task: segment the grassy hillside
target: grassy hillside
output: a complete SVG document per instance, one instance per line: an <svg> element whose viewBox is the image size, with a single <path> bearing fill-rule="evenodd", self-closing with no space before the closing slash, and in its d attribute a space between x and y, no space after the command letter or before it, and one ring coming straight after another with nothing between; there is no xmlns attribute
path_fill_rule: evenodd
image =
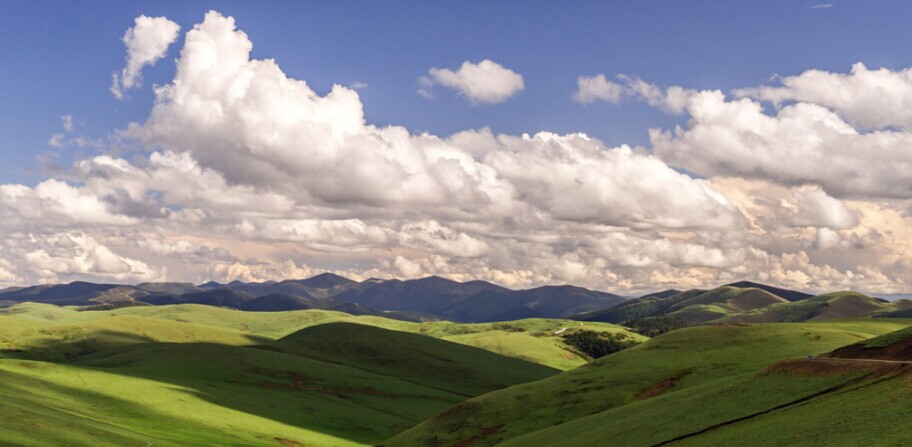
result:
<svg viewBox="0 0 912 447"><path fill-rule="evenodd" d="M775 304L752 311L731 315L721 320L735 322L800 322L812 320L826 320L864 316L874 316L898 310L909 305L905 302L886 302L855 292L844 291L824 294L803 300L789 303Z"/></svg>
<svg viewBox="0 0 912 447"><path fill-rule="evenodd" d="M354 316L339 312L320 310L310 310L279 312L246 312L201 305L187 304L164 306L131 307L107 311L79 312L73 309L43 304L25 303L0 310L0 347L10 327L39 327L47 331L50 324L74 324L104 320L114 317L145 318L220 328L254 336L279 338L304 328L319 324L335 322L349 322L426 335L480 348L564 370L584 365L588 361L562 342L560 335L554 334L564 329L581 329L614 333L627 331L620 326L604 323L585 323L555 319L531 319L500 323L460 324L442 321L438 322L413 323L372 316ZM635 334L630 335L641 340L645 338Z"/></svg>
<svg viewBox="0 0 912 447"><path fill-rule="evenodd" d="M910 322L881 320L856 321L827 323L707 326L677 330L655 338L638 346L603 358L590 364L541 381L516 386L471 399L385 442L386 447L403 446L454 445L471 440L472 447L494 445L506 440L609 410L623 411L641 399L672 392L676 393L723 380L734 380L739 376L753 373L776 360L826 352L838 347L905 327ZM819 384L809 384L795 389L812 390ZM592 440L605 441L600 435ZM524 445L546 445L533 442Z"/></svg>
<svg viewBox="0 0 912 447"><path fill-rule="evenodd" d="M3 325L4 350L0 356L0 440L2 445L148 446L229 446L370 445L389 437L469 397L525 381L542 379L558 371L483 350L415 334L391 331L377 327L341 323L311 327L277 341L231 329L148 317L119 315L93 319L85 313L71 313L38 306L5 314L1 319L14 324Z"/></svg>
<svg viewBox="0 0 912 447"><path fill-rule="evenodd" d="M621 323L630 319L654 316L663 316L680 320L690 324L730 322L763 323L794 322L875 316L905 316L912 308L912 301L904 300L891 302L848 291L836 292L809 297L805 294L741 281L735 285L754 285L750 287L723 286L708 291L692 290L669 296L650 296L630 301L609 309L577 315L572 318L587 321L600 321ZM788 300L770 291L778 291L788 296Z"/></svg>
<svg viewBox="0 0 912 447"><path fill-rule="evenodd" d="M604 439L610 439L618 445L629 447L649 447L727 421L747 416L798 400L854 379L859 376L854 371L842 374L817 376L805 376L783 373L770 374L766 373L744 375L720 380L672 393L668 393L571 421L567 423L514 438L499 445L504 447L529 445L544 446L571 445L583 447L602 447ZM646 431L641 422L646 420L663 421ZM718 445L740 445L723 443Z"/></svg>
<svg viewBox="0 0 912 447"><path fill-rule="evenodd" d="M303 329L268 345L268 348L330 363L352 366L383 375L398 377L416 384L464 396L475 396L490 390L502 388L513 384L531 381L555 374L557 370L516 359L498 355L486 350L452 343L438 339L353 323L328 323Z"/></svg>
<svg viewBox="0 0 912 447"><path fill-rule="evenodd" d="M760 288L750 287L744 288L729 286L723 286L708 291L700 290L690 290L672 295L664 294L649 295L605 310L578 315L573 318L588 321L602 321L619 323L636 318L663 316L674 318L693 324L698 324L720 319L730 315L758 309L775 304L789 303L789 301Z"/></svg>

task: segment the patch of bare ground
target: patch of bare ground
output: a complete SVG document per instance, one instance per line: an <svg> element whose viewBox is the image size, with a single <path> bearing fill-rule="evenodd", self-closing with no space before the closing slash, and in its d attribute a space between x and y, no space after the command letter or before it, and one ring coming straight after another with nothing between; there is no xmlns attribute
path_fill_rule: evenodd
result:
<svg viewBox="0 0 912 447"><path fill-rule="evenodd" d="M858 344L839 348L826 356L830 358L857 359L872 359L902 361L912 361L912 339L907 339L881 347L868 347Z"/></svg>
<svg viewBox="0 0 912 447"><path fill-rule="evenodd" d="M690 370L681 370L674 376L656 383L636 394L636 400L643 400L663 394L673 388L675 384L685 376L691 372Z"/></svg>
<svg viewBox="0 0 912 447"><path fill-rule="evenodd" d="M479 430L479 434L471 437L467 439L460 441L453 446L456 447L468 447L476 442L484 439L496 433L502 429L504 425L503 424L490 427L484 427Z"/></svg>
<svg viewBox="0 0 912 447"><path fill-rule="evenodd" d="M850 359L819 358L815 359L800 359L784 360L774 363L763 370L764 374L788 374L808 376L821 376L844 375L863 373L868 373L863 377L867 380L883 377L891 377L905 373L912 372L912 364L899 362L879 362Z"/></svg>

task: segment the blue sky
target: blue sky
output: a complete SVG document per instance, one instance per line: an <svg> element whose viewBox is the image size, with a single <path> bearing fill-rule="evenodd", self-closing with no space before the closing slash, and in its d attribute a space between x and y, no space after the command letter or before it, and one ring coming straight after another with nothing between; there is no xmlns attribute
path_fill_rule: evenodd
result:
<svg viewBox="0 0 912 447"><path fill-rule="evenodd" d="M912 4L886 1L780 2L634 2L277 2L171 2L142 3L113 1L81 2L0 2L0 158L0 181L33 184L43 177L33 171L37 154L48 152L47 139L60 130L59 115L73 114L84 134L98 138L147 116L153 99L149 85L166 83L173 77L175 51L145 72L145 87L131 92L127 101L119 101L109 94L110 74L123 66L124 52L120 38L137 15L166 16L188 31L211 7L235 17L254 42L254 58L275 58L289 76L306 80L317 92L326 93L333 83L365 82L370 86L360 91L369 123L396 124L441 135L484 126L510 134L548 130L561 133L582 131L611 144L648 144L647 127L669 127L679 120L631 100L619 105L600 103L583 106L571 100L577 76L601 73L634 75L658 84L727 91L766 82L773 74L792 75L810 68L845 72L853 62L863 61L870 67L900 68L910 65L912 36L907 30ZM510 101L493 105L472 105L451 92L441 92L431 102L416 94L416 79L432 67L457 67L463 60L491 59L524 75L526 89ZM59 153L60 164L91 151L67 148Z"/></svg>

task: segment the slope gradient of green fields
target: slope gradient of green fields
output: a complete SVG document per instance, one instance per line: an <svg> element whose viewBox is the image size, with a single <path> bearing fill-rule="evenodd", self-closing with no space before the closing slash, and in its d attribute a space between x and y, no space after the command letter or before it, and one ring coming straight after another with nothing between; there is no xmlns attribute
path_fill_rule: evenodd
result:
<svg viewBox="0 0 912 447"><path fill-rule="evenodd" d="M69 445L78 446L343 446L370 445L388 438L469 397L519 383L541 379L559 372L549 367L428 336L354 323L317 324L314 315L289 315L270 324L265 318L248 323L217 318L235 314L214 308L164 309L183 318L162 318L161 312L83 312L38 305L21 305L0 313L0 407L0 445L23 446ZM266 335L310 318L310 325L277 341ZM260 324L263 331L258 335L248 327Z"/></svg>
<svg viewBox="0 0 912 447"><path fill-rule="evenodd" d="M867 320L793 324L723 325L681 329L655 338L636 347L607 356L587 365L538 382L522 384L471 399L383 443L384 447L454 445L470 440L473 447L495 445L514 438L607 411L625 411L628 405L635 404L652 390L666 386L659 394L669 392L675 394L697 387L754 373L777 360L827 352L841 346L906 327L908 321L871 319ZM546 445L532 442L525 445Z"/></svg>
<svg viewBox="0 0 912 447"><path fill-rule="evenodd" d="M104 321L103 325L108 325L113 317L161 320L229 330L234 339L225 334L221 342L232 344L253 343L241 334L257 339L276 339L310 326L334 322L348 322L425 335L490 350L494 352L564 370L587 364L588 360L563 342L558 332L565 328L569 330L589 330L613 333L623 332L637 340L647 339L614 324L553 319L529 319L498 323L461 324L444 321L415 323L372 316L354 316L340 312L320 310L307 310L280 312L248 312L195 304L133 307L107 311L80 312L73 309L44 304L25 303L0 310L0 349L12 339L28 344L27 339L40 338L43 332L65 330L53 328L80 327L98 321ZM148 332L159 341L182 341L163 338L163 334Z"/></svg>

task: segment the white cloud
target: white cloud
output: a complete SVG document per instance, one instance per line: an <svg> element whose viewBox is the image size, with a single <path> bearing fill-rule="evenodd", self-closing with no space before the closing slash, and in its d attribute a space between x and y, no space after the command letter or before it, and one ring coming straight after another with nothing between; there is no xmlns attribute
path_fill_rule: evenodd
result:
<svg viewBox="0 0 912 447"><path fill-rule="evenodd" d="M117 99L121 99L125 91L139 86L142 79L141 70L146 66L153 65L165 55L169 46L179 37L180 25L163 17L149 17L142 15L135 18L135 25L126 31L123 37L123 41L127 49L126 64L120 74L113 73L111 91Z"/></svg>
<svg viewBox="0 0 912 447"><path fill-rule="evenodd" d="M584 135L493 136L489 131L467 131L447 139L428 134L412 135L404 128L396 126L381 128L366 123L357 91L336 85L326 96L318 96L305 82L288 78L272 60L249 60L252 45L245 33L235 30L235 20L210 12L203 23L188 31L174 83L158 88L156 104L147 123L132 126L128 134L142 139L150 146L159 146L185 155L187 162L223 176L228 184L244 185L290 197L300 204L333 208L338 216L358 211L358 207L383 207L386 215L425 213L434 220L472 215L471 219L509 219L526 225L548 219L643 227L728 227L739 223L733 209L701 182L677 173L656 159L625 148L609 148Z"/></svg>
<svg viewBox="0 0 912 447"><path fill-rule="evenodd" d="M71 114L69 114L61 116L61 123L63 127L66 132L71 132L74 130L74 126L73 117Z"/></svg>
<svg viewBox="0 0 912 447"><path fill-rule="evenodd" d="M28 272L29 276L42 282L54 282L78 279L91 279L99 281L139 282L144 281L161 280L163 276L160 272L141 261L119 255L83 232L74 231L42 235L30 235L23 241L27 243L11 249L19 252L20 268Z"/></svg>
<svg viewBox="0 0 912 447"><path fill-rule="evenodd" d="M882 129L892 127L898 127L908 130L912 129L912 68L893 71L885 68L870 70L861 63L855 63L848 74L814 70L809 70L796 76L780 77L778 86L765 86L736 90L735 94L740 97L750 97L772 102L778 105L789 102L813 103L832 110L852 124L861 129Z"/></svg>
<svg viewBox="0 0 912 447"><path fill-rule="evenodd" d="M376 126L367 121L356 87L335 86L325 95L316 94L305 81L288 77L274 61L250 59L251 39L235 28L234 20L212 12L187 35L172 83L155 88L156 99L148 118L115 136L118 143L147 145L149 151L126 159L104 153L76 160L71 168L33 186L0 184L0 285L78 279L133 281L165 279L197 282L297 278L328 270L357 279L441 275L458 280L485 279L516 288L566 282L625 293L672 287L701 287L746 278L817 290L852 287L870 291L901 291L912 283L910 198L905 195L908 159L901 117L883 115L884 129L865 131L844 107L786 98L775 109L749 97L727 98L721 92L659 87L632 77L619 76L617 100L634 97L689 120L684 128L653 132L654 149L609 146L584 134L503 135L482 127L446 136L409 132L404 126ZM105 141L79 136L90 150ZM64 130L60 144L80 144Z"/></svg>
<svg viewBox="0 0 912 447"><path fill-rule="evenodd" d="M681 110L690 116L687 127L669 130L650 129L650 137L655 153L667 162L703 176L732 176L771 180L788 185L816 184L834 197L911 198L912 186L908 181L912 173L912 153L907 150L912 141L912 134L895 130L860 132L827 107L812 103L802 102L786 105L770 114L766 113L761 103L747 98L729 99L720 91L694 91L676 94L671 87L664 95L644 96L651 103L655 102L681 104Z"/></svg>
<svg viewBox="0 0 912 447"><path fill-rule="evenodd" d="M838 232L827 228L817 228L814 244L814 247L820 249L826 249L833 248L839 245L840 239Z"/></svg>
<svg viewBox="0 0 912 447"><path fill-rule="evenodd" d="M573 96L575 100L583 104L589 104L598 101L603 101L617 104L620 100L625 89L619 84L607 80L604 74L597 74L599 75L589 77L585 76L580 76L577 81L577 90Z"/></svg>
<svg viewBox="0 0 912 447"><path fill-rule="evenodd" d="M454 71L450 69L433 67L429 71L429 77L419 77L419 94L428 98L432 96L431 88L434 83L456 90L474 103L492 104L502 102L511 97L525 88L523 76L495 62L486 59L478 63L465 61L458 70Z"/></svg>
<svg viewBox="0 0 912 447"><path fill-rule="evenodd" d="M797 212L791 221L797 225L824 227L830 229L844 229L853 227L859 223L857 216L847 208L843 202L827 195L824 191L817 189L795 192L797 202Z"/></svg>

